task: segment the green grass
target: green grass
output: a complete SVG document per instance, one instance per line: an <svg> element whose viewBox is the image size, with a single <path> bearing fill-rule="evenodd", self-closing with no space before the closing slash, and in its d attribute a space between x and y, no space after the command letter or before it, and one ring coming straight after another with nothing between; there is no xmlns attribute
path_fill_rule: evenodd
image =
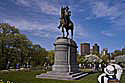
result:
<svg viewBox="0 0 125 83"><path fill-rule="evenodd" d="M6 80L12 81L16 83L51 83L49 82L54 83L99 83L97 82L97 78L99 74L100 73L91 74L79 80L67 81L61 80L57 80L45 79L41 79L35 78L35 75L37 75L41 73L42 72L37 71L33 71L31 72L12 72L4 73L0 72L0 79L4 80L8 81ZM125 74L124 76L123 74L121 83L125 83Z"/></svg>

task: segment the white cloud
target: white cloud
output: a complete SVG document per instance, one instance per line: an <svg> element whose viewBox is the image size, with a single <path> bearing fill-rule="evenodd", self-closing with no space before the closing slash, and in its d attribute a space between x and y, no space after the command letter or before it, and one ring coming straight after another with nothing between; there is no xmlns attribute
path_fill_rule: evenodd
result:
<svg viewBox="0 0 125 83"><path fill-rule="evenodd" d="M105 36L109 37L113 37L115 35L113 33L105 31L102 31L101 34L103 34Z"/></svg>
<svg viewBox="0 0 125 83"><path fill-rule="evenodd" d="M57 24L55 23L49 23L43 24L38 22L34 22L23 19L19 19L13 20L7 19L6 22L8 22L10 24L15 26L21 30L47 30L52 32L56 32L56 28L55 30Z"/></svg>
<svg viewBox="0 0 125 83"><path fill-rule="evenodd" d="M5 10L5 7L0 6L0 10Z"/></svg>
<svg viewBox="0 0 125 83"><path fill-rule="evenodd" d="M91 16L87 16L89 17L85 17L85 20L90 20L94 18Z"/></svg>
<svg viewBox="0 0 125 83"><path fill-rule="evenodd" d="M15 27L20 29L18 30L25 31L30 31L31 32L33 36L38 36L44 38L42 37L46 38L49 38L55 36L59 34L59 30L57 28L57 24L55 23L48 23L44 24L36 22L32 22L24 19L13 20L7 19L6 22L13 26L15 26Z"/></svg>
<svg viewBox="0 0 125 83"><path fill-rule="evenodd" d="M125 10L124 12L125 7L125 3L120 2L122 1L116 1L118 2L112 5L110 4L109 6L108 1L93 1L92 3L91 1L92 13L92 14L99 18L101 17L105 17L109 22L111 25L110 26L112 27L112 31L115 30L125 30L125 22L124 24L125 20ZM111 37L112 36L114 35L108 32L103 32L103 34L104 34Z"/></svg>
<svg viewBox="0 0 125 83"><path fill-rule="evenodd" d="M48 1L42 0L15 0L17 1L12 1L15 3L20 6L23 6L31 8L31 10L36 11L40 11L41 13L45 13L51 15L59 15L59 9L60 9L58 5L53 4Z"/></svg>
<svg viewBox="0 0 125 83"><path fill-rule="evenodd" d="M85 29L85 27L81 25L80 25L76 26L76 27L75 31L76 29L75 33L76 31L76 36L79 38L87 37L91 36L87 33L89 32Z"/></svg>
<svg viewBox="0 0 125 83"><path fill-rule="evenodd" d="M32 35L38 37L44 38L48 38L52 37L51 32L37 31L39 30L35 31L32 31Z"/></svg>
<svg viewBox="0 0 125 83"><path fill-rule="evenodd" d="M118 18L119 19L112 20L112 24L113 23L118 26L125 26L125 16L123 15ZM124 14L125 14L125 13L124 12Z"/></svg>
<svg viewBox="0 0 125 83"><path fill-rule="evenodd" d="M59 8L54 5L47 2L43 2L45 3L37 3L40 8L42 12L49 14L55 15L59 15L59 9L61 8Z"/></svg>
<svg viewBox="0 0 125 83"><path fill-rule="evenodd" d="M119 8L117 5L111 6L110 4L110 7L107 3L101 2L97 1L99 2L93 2L92 5L92 10L93 14L97 17L104 17L108 16L111 18L109 19L114 19L121 15L121 11L120 13Z"/></svg>
<svg viewBox="0 0 125 83"><path fill-rule="evenodd" d="M31 0L27 1L29 0L16 0L16 4L19 5L30 6L30 5L29 1Z"/></svg>

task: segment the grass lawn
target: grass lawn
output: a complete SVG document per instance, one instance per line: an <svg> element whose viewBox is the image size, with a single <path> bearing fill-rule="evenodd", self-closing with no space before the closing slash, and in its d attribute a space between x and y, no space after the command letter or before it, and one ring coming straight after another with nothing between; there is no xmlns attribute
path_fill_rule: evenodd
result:
<svg viewBox="0 0 125 83"><path fill-rule="evenodd" d="M35 78L35 75L37 75L41 73L42 72L37 71L33 71L31 72L10 72L6 73L0 72L0 80L4 80L8 81L6 80L12 81L16 83L50 83L48 82L55 83L99 83L97 82L97 78L99 74L100 73L91 74L87 76L82 78L83 79L70 81L59 80L55 80L45 79L41 79ZM122 77L122 79L121 83L125 83L125 73Z"/></svg>

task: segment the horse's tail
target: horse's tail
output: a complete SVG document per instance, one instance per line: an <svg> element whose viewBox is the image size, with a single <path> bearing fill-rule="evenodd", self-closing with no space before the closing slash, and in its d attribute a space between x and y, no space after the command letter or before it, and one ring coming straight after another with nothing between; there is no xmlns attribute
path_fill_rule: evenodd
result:
<svg viewBox="0 0 125 83"><path fill-rule="evenodd" d="M68 26L71 28L74 28L74 25L72 21L70 21Z"/></svg>
<svg viewBox="0 0 125 83"><path fill-rule="evenodd" d="M71 24L70 28L71 30L71 37L73 40L73 37L74 25L72 21L70 22Z"/></svg>

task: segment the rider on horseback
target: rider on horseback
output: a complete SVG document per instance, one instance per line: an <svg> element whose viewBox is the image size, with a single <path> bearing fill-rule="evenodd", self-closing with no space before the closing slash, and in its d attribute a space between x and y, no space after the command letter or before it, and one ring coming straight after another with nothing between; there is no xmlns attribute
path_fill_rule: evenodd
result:
<svg viewBox="0 0 125 83"><path fill-rule="evenodd" d="M71 11L69 11L69 7L67 6L66 5L65 11L65 15L64 19L66 24L69 24L71 13Z"/></svg>
<svg viewBox="0 0 125 83"><path fill-rule="evenodd" d="M64 27L67 33L67 37L66 35L67 38L69 34L68 30L71 30L71 34L73 39L73 29L74 27L72 21L70 20L71 12L70 10L69 12L69 7L67 5L66 7L62 7L61 9L61 13L60 24L58 27L60 30L60 26L62 28L63 36L64 38Z"/></svg>

